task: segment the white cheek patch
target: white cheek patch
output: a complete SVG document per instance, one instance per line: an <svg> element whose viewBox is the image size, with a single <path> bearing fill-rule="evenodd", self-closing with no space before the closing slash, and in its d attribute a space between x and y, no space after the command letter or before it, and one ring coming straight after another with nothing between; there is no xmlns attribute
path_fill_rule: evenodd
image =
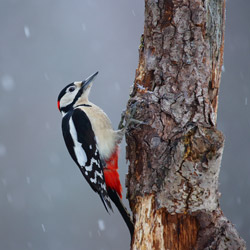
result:
<svg viewBox="0 0 250 250"><path fill-rule="evenodd" d="M73 92L69 92L64 95L61 99L60 102L60 106L61 108L65 107L73 102L74 99L78 92L78 91L76 88Z"/></svg>
<svg viewBox="0 0 250 250"><path fill-rule="evenodd" d="M78 164L82 167L84 167L87 161L87 157L85 152L82 147L81 143L79 143L77 139L77 135L76 131L72 118L70 118L69 123L70 133L72 137L74 144L74 150L77 160ZM91 167L92 169L92 166Z"/></svg>

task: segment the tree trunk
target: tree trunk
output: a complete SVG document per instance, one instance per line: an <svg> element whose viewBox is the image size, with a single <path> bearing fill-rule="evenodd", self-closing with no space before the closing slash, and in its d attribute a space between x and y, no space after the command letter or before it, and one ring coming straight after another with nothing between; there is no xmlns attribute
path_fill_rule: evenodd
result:
<svg viewBox="0 0 250 250"><path fill-rule="evenodd" d="M224 216L219 206L218 178L224 144L223 134L216 129L218 95L223 57L225 13L225 0L145 0L145 19L144 34L141 39L139 62L133 90L127 108L127 113L133 114L133 118L145 122L141 124L131 124L126 135L127 147L127 158L130 164L127 178L128 196L135 221L135 231L131 248L136 250L161 249L245 249L245 243L239 236L234 227Z"/></svg>

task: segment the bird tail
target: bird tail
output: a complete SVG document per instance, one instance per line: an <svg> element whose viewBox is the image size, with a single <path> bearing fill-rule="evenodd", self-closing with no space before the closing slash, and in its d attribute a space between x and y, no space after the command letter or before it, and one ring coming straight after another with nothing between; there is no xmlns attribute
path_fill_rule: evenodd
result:
<svg viewBox="0 0 250 250"><path fill-rule="evenodd" d="M110 210L113 212L112 206L108 195L107 193L99 193L101 199L107 212L109 213L109 209Z"/></svg>
<svg viewBox="0 0 250 250"><path fill-rule="evenodd" d="M132 221L131 217L125 206L123 204L119 196L116 191L109 188L107 191L110 198L114 203L119 211L125 222L130 232L131 238L132 239L134 232L134 225Z"/></svg>
<svg viewBox="0 0 250 250"><path fill-rule="evenodd" d="M107 192L110 198L114 203L119 211L125 222L129 230L132 238L134 231L134 225L131 218L129 213L123 204L121 200L122 198L122 187L120 181L118 170L118 161L119 149L117 146L117 148L110 158L110 159L106 161L106 165L103 170L104 170L104 175L105 181L107 188Z"/></svg>

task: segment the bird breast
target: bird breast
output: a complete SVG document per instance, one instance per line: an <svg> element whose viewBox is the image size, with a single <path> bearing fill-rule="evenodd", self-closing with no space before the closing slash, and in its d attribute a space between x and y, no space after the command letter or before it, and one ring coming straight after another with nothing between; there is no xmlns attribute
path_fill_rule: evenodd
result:
<svg viewBox="0 0 250 250"><path fill-rule="evenodd" d="M108 160L116 149L116 133L113 129L110 120L106 114L102 109L95 105L91 103L87 103L91 106L88 106L84 107L84 106L80 107L86 114L88 117L91 123L96 139L96 140L100 155L104 160Z"/></svg>

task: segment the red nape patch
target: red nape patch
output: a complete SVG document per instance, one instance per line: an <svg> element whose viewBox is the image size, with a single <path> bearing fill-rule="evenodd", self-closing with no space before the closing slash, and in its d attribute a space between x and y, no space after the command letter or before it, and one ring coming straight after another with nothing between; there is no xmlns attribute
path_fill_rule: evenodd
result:
<svg viewBox="0 0 250 250"><path fill-rule="evenodd" d="M116 150L110 158L106 163L107 164L105 168L104 169L104 175L107 188L109 188L115 190L122 199L122 188L119 177L118 168L118 159L119 149L117 148Z"/></svg>
<svg viewBox="0 0 250 250"><path fill-rule="evenodd" d="M60 112L60 101L58 101L57 104L57 106Z"/></svg>

